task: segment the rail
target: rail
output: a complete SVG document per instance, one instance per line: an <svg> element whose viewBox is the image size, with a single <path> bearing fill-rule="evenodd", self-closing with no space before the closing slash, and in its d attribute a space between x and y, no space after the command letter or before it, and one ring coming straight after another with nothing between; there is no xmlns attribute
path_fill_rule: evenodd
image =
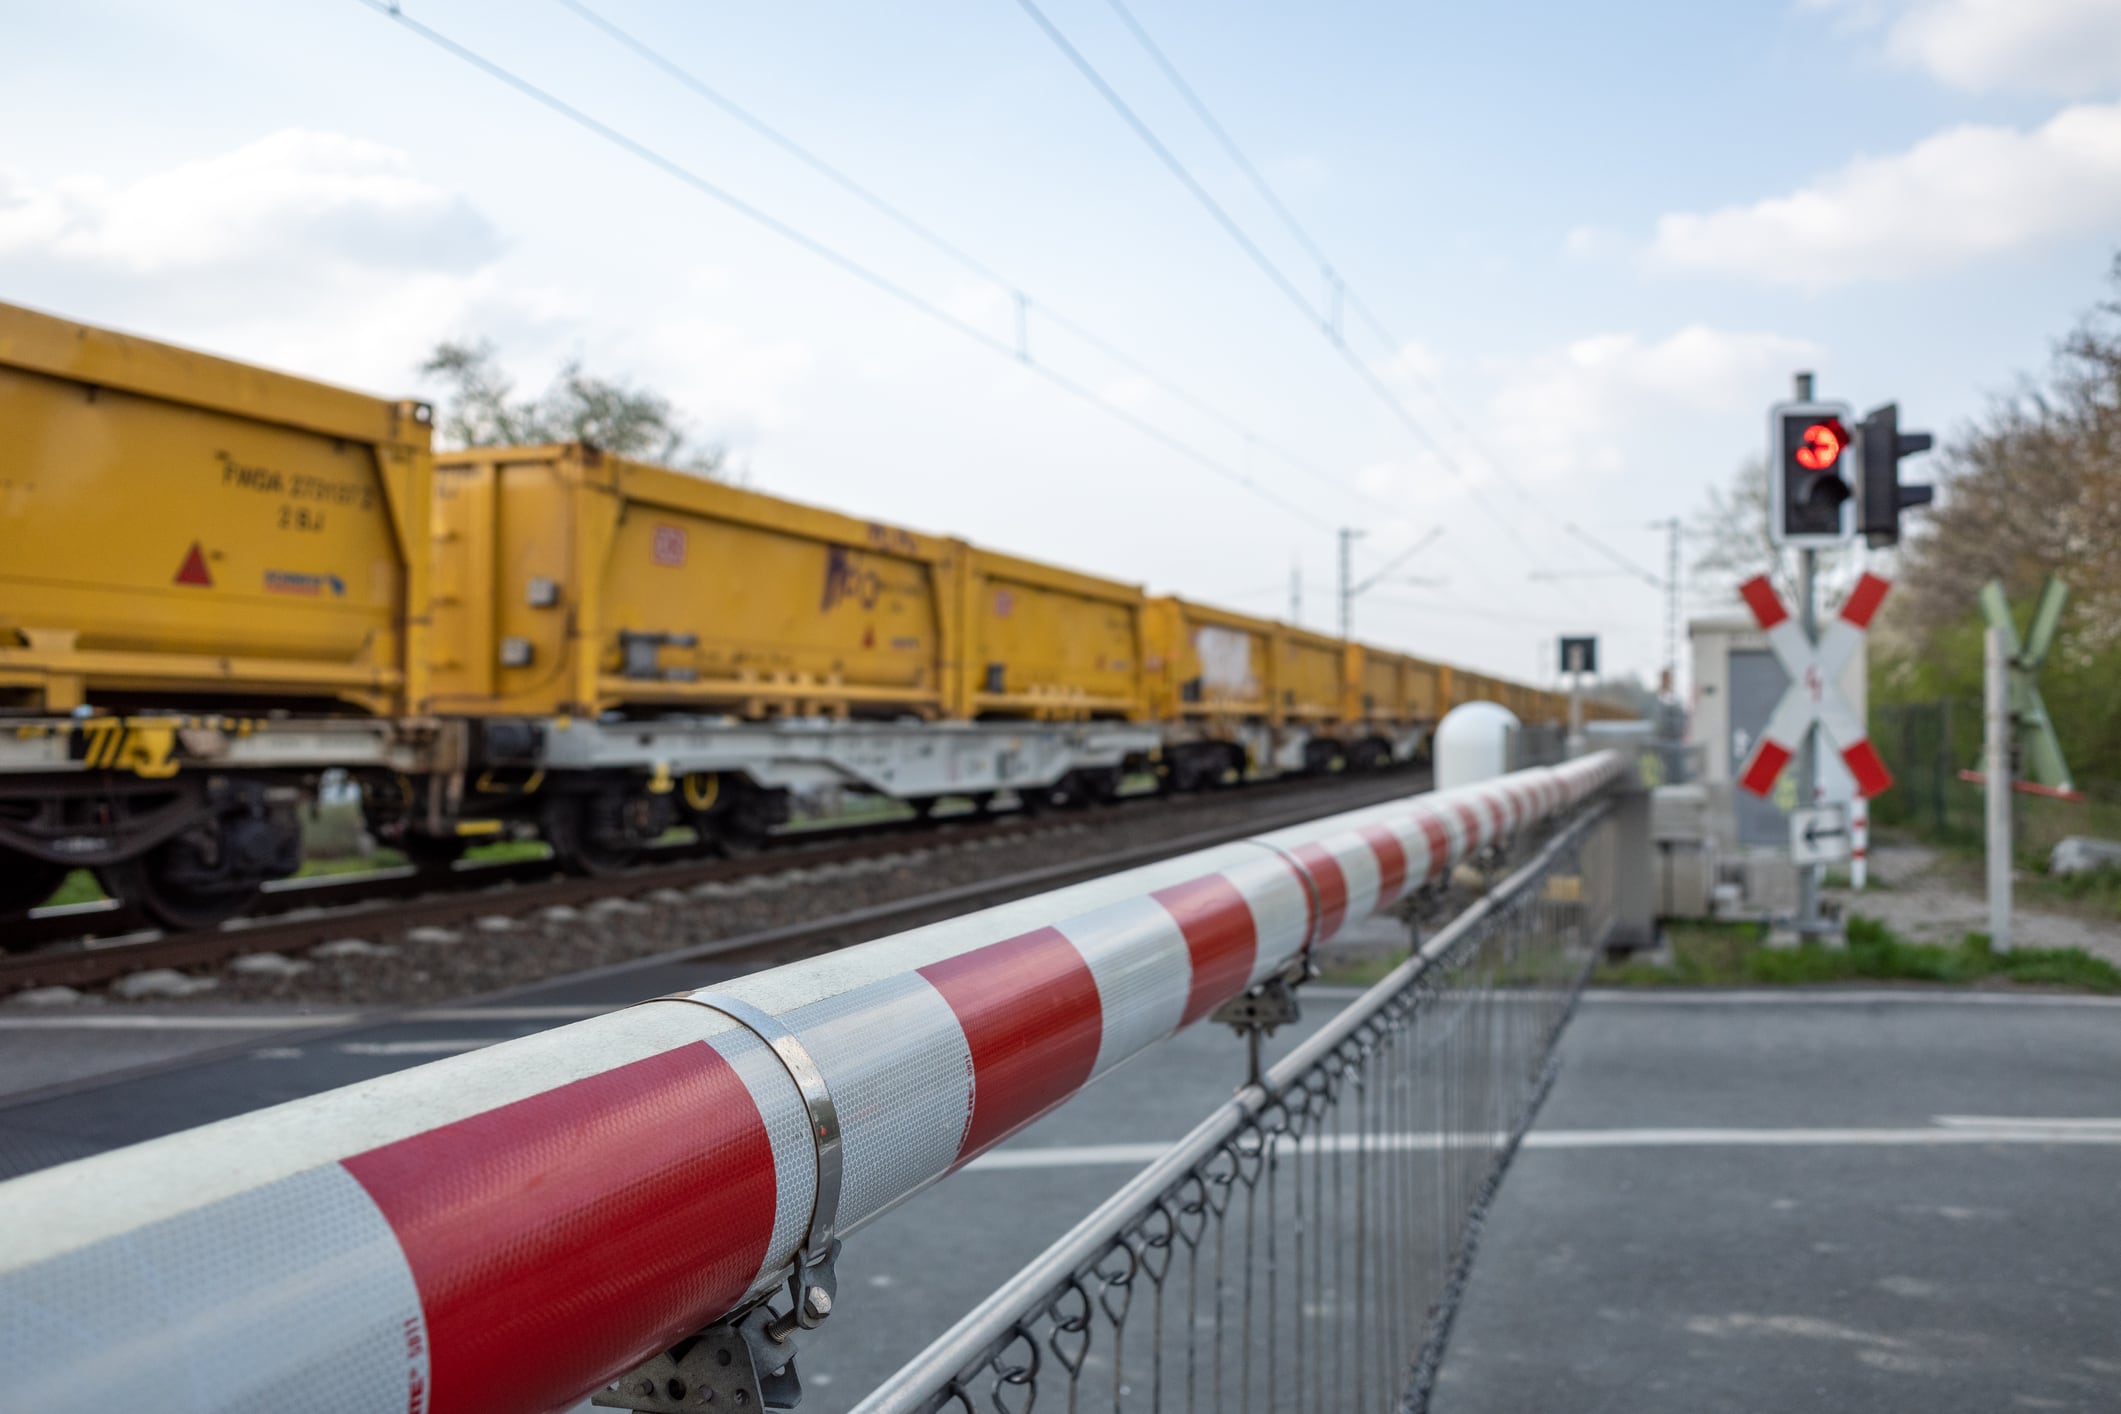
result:
<svg viewBox="0 0 2121 1414"><path fill-rule="evenodd" d="M856 1407L856 1414L913 1414L1035 1407L1057 1389L1060 1406L1161 1410L1387 1410L1424 1402L1484 1205L1543 1091L1551 1049L1612 916L1609 811L1601 806L1573 821L1531 859L1266 1074L1240 1092Z"/></svg>
<svg viewBox="0 0 2121 1414"><path fill-rule="evenodd" d="M0 1408L61 1407L92 1377L102 1388L148 1390L167 1411L284 1407L532 1410L562 1407L586 1395L634 1409L693 1408L706 1381L724 1380L724 1408L787 1404L797 1332L830 1318L837 1242L1172 1032L1304 972L1309 951L1349 920L1379 911L1604 792L1625 768L1608 752L1447 792L1412 797L1193 853L0 1183ZM1462 1024L1486 1029L1508 1011L1483 1005Z"/></svg>

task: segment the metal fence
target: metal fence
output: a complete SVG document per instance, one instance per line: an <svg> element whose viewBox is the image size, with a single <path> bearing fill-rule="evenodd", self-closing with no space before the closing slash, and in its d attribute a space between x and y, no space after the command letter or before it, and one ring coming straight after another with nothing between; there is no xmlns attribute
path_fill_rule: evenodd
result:
<svg viewBox="0 0 2121 1414"><path fill-rule="evenodd" d="M1870 733L1895 780L1894 788L1871 802L1873 826L1906 829L1933 843L1978 848L1985 838L1985 799L1982 786L1961 779L1959 772L1981 766L1984 727L1980 701L1944 701L1873 706ZM2078 780L2081 799L2066 801L2021 794L2013 795L2013 837L2021 860L2042 865L2054 844L2068 835L2121 835L2121 788L2111 781Z"/></svg>
<svg viewBox="0 0 2121 1414"><path fill-rule="evenodd" d="M939 1410L1335 1411L1422 1408L1470 1257L1479 1218L1545 1088L1553 1045L1613 916L1614 838L1603 804L1559 829L1529 861L1435 934L1403 964L1216 1113L857 1407L857 1414L924 1414Z"/></svg>

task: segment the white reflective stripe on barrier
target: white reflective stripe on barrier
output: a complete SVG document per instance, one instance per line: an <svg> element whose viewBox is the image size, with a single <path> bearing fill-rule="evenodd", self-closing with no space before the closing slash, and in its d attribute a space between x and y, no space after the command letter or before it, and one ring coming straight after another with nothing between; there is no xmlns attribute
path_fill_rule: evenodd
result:
<svg viewBox="0 0 2121 1414"><path fill-rule="evenodd" d="M560 1407L775 1284L810 1224L817 1174L808 1113L789 1071L756 1034L704 1006L639 1006L0 1184L0 1408L50 1408L87 1386L153 1390L156 1407L173 1411L302 1408L440 1411ZM1621 772L1611 752L1447 793L1389 803L1126 872L714 987L770 1014L797 1039L824 1079L840 1121L844 1179L836 1226L846 1233L998 1142L1105 1071L1268 977L1357 918L1387 907L1534 818L1585 798Z"/></svg>

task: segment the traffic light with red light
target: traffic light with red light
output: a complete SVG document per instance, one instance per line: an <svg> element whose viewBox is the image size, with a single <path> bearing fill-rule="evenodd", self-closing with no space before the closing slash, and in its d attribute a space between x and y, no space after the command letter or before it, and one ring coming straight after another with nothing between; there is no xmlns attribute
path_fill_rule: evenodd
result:
<svg viewBox="0 0 2121 1414"><path fill-rule="evenodd" d="M1932 503L1935 489L1929 485L1901 485L1899 463L1903 457L1927 451L1934 445L1931 433L1899 431L1897 405L1890 403L1871 411L1863 420L1859 445L1862 470L1862 491L1859 526L1871 547L1894 545L1899 539L1899 522L1902 511Z"/></svg>
<svg viewBox="0 0 2121 1414"><path fill-rule="evenodd" d="M1771 459L1770 533L1776 544L1820 547L1844 544L1853 534L1849 503L1854 494L1853 410L1841 403L1806 402L1777 404L1770 416Z"/></svg>

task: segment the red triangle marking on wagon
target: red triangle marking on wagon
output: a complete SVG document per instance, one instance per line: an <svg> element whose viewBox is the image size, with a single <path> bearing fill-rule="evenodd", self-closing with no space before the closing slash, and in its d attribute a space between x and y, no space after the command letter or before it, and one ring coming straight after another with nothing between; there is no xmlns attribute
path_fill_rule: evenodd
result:
<svg viewBox="0 0 2121 1414"><path fill-rule="evenodd" d="M173 583L212 587L213 580L200 543L195 539L174 578Z"/></svg>

